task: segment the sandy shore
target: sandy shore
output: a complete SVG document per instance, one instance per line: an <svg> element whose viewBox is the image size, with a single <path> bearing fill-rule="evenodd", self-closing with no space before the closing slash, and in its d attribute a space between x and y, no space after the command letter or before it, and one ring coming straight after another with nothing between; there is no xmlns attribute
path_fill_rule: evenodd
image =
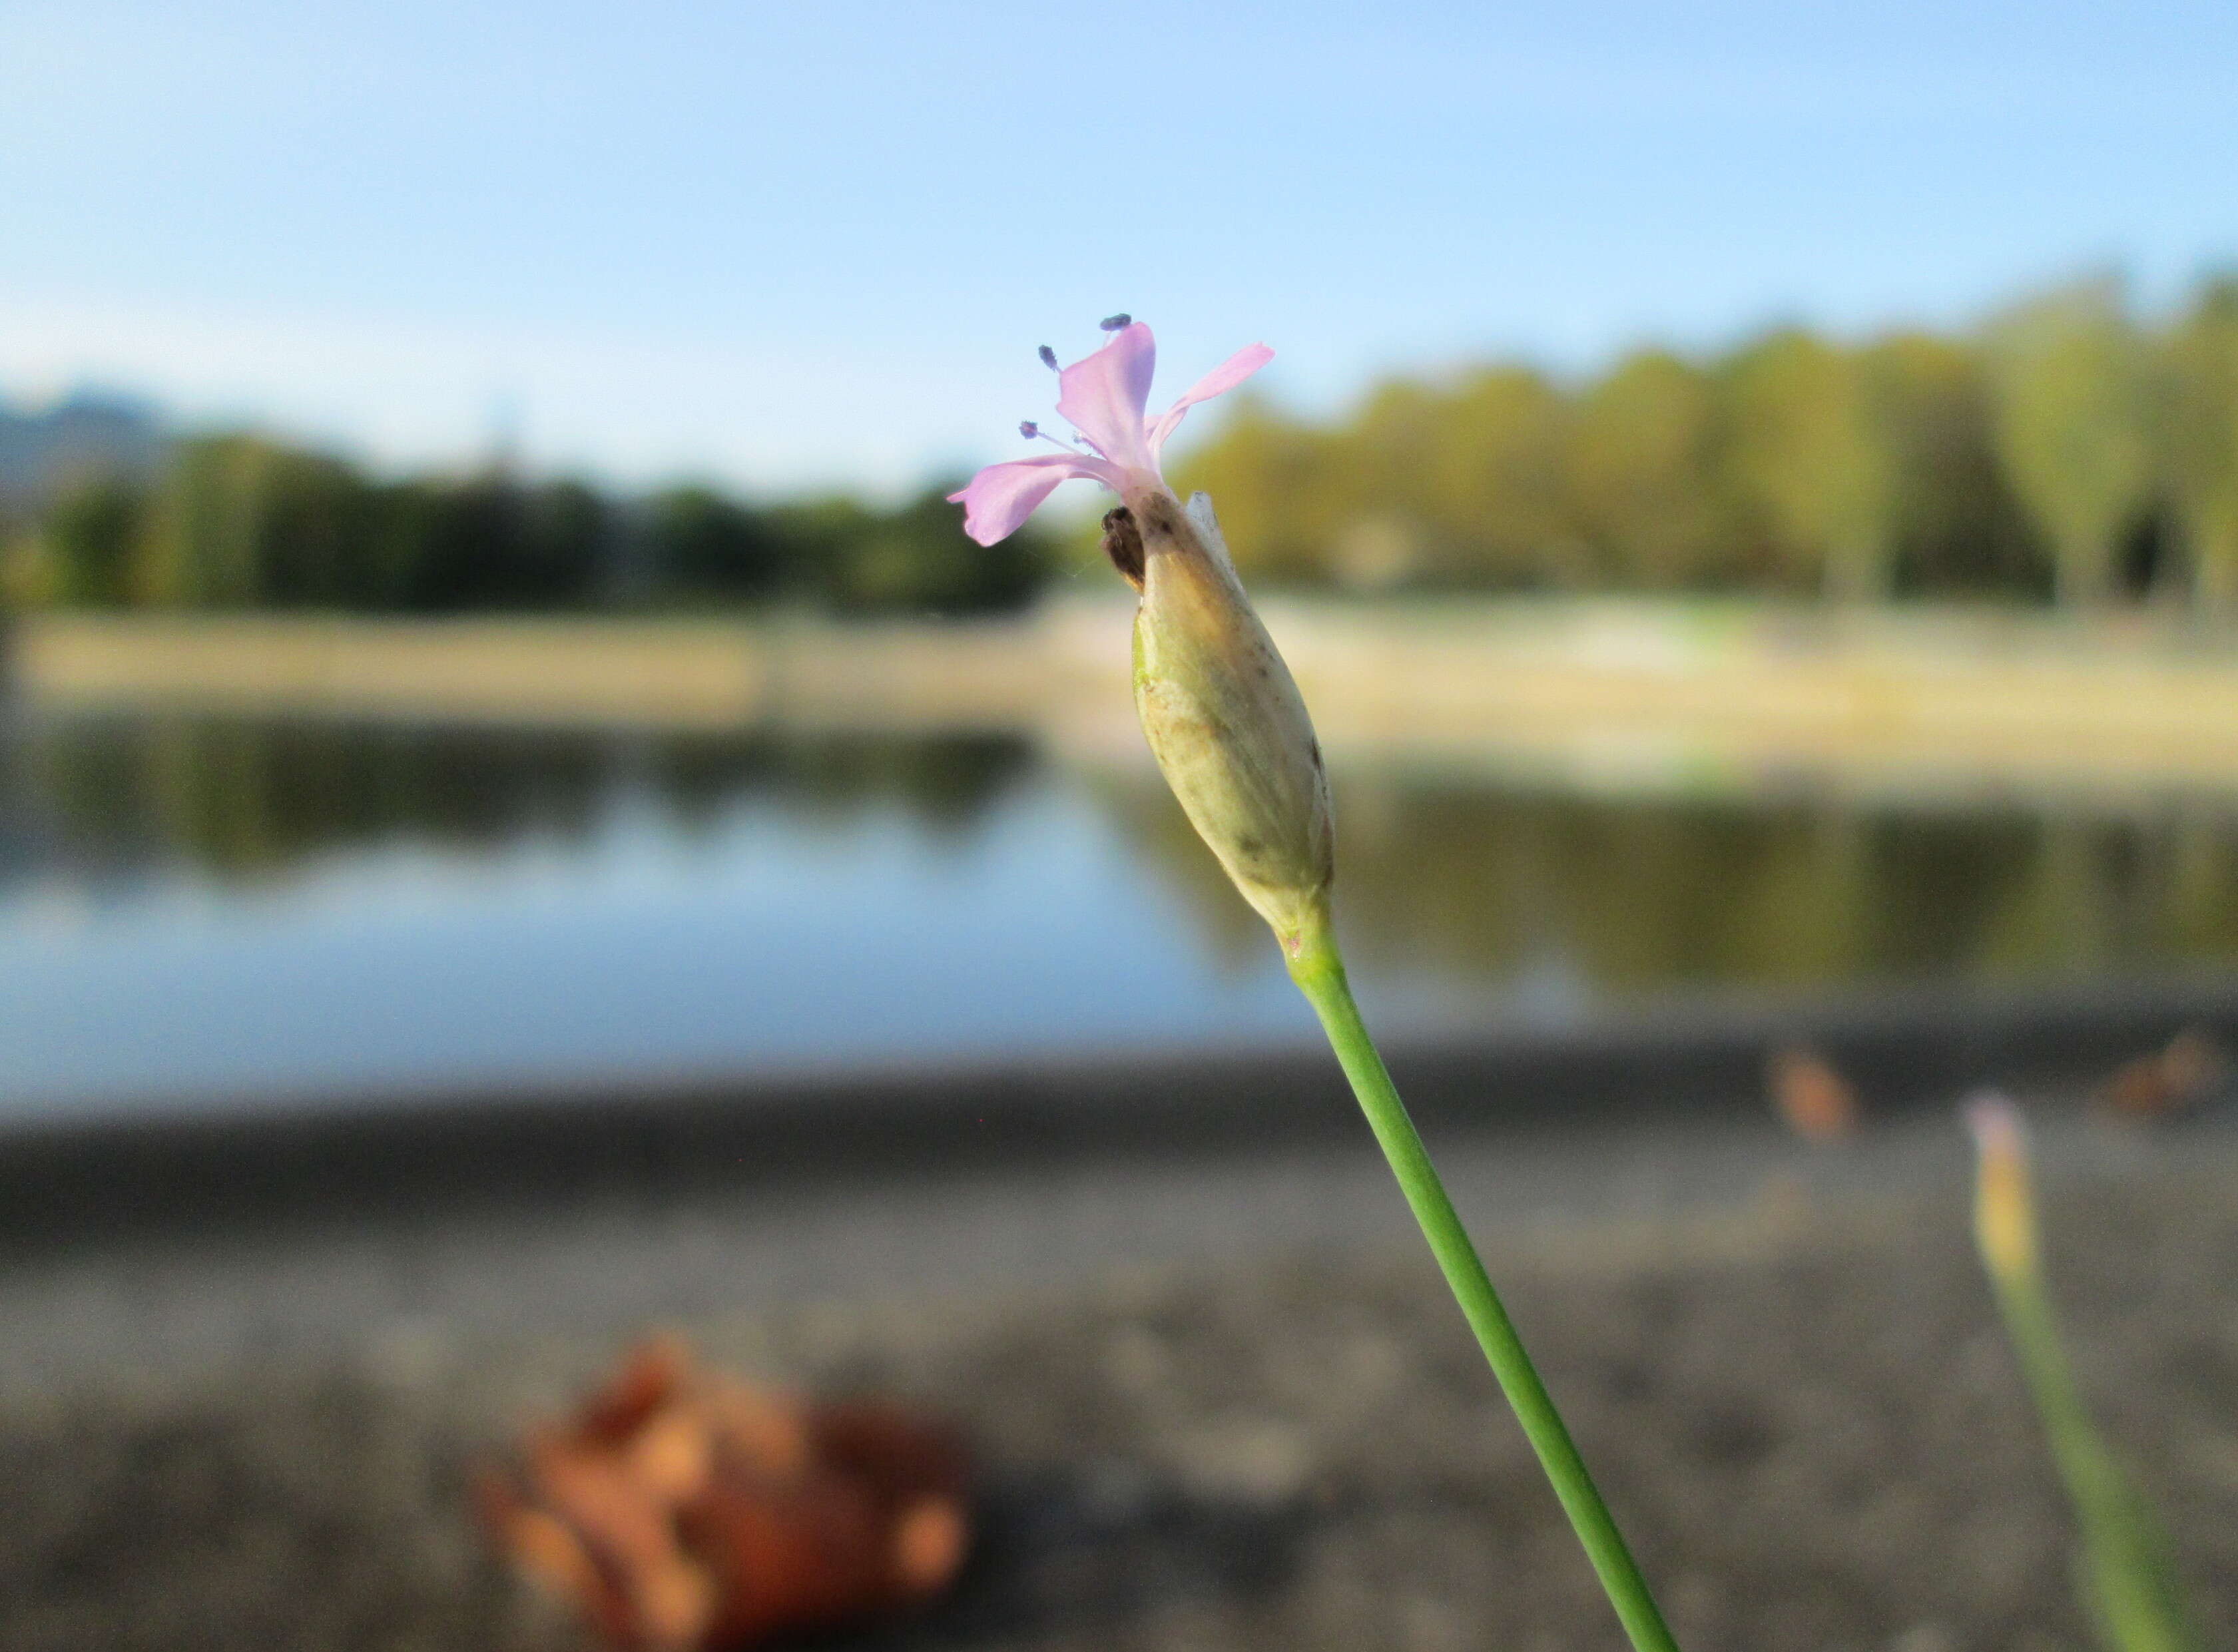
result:
<svg viewBox="0 0 2238 1652"><path fill-rule="evenodd" d="M1052 1160L1027 1169L964 1160L791 1188L752 1180L632 1197L625 1185L525 1208L448 1205L125 1236L16 1253L0 1270L9 1333L0 1349L0 1649L576 1648L573 1631L483 1556L460 1496L468 1464L526 1417L556 1405L648 1325L681 1326L711 1358L778 1381L904 1394L961 1419L984 1464L985 1536L962 1592L930 1619L857 1642L883 1649L1615 1649L1619 1637L1372 1151L1322 1140ZM1685 1126L1619 1121L1441 1133L1450 1179L1689 1647L1762 1649L2080 1648L2088 1639L2063 1578L2063 1514L1965 1241L1963 1146L1939 1109L1886 1122L1851 1147L1811 1153L1737 1108ZM2054 1266L2085 1384L2175 1528L2184 1568L2222 1645L2238 1621L2238 1131L2214 1118L2150 1136L2084 1120L2055 1112L2044 1148Z"/></svg>
<svg viewBox="0 0 2238 1652"><path fill-rule="evenodd" d="M1970 795L2023 790L2132 791L2238 786L2238 650L2228 637L2142 616L2092 624L2012 611L1832 611L1768 605L1454 598L1381 606L1275 599L1265 610L1334 759L1393 758L1556 776L1573 784L1637 790L1747 790L1766 774L1811 774L1871 791ZM843 624L813 620L367 620L312 616L30 615L7 638L6 675L31 704L52 708L718 729L781 722L791 727L1021 733L1084 764L1144 762L1126 694L1129 614L1124 601L1064 598L1017 619Z"/></svg>

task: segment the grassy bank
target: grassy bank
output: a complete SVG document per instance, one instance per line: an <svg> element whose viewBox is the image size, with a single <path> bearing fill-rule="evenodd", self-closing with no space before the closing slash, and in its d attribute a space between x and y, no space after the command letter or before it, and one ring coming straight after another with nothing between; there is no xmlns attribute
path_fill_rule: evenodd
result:
<svg viewBox="0 0 2238 1652"><path fill-rule="evenodd" d="M2238 786L2238 644L2141 618L2093 623L1950 610L1841 615L1745 605L1518 601L1352 606L1275 601L1268 611L1334 755L1556 770L1571 780L1618 786L1712 785L1797 770L1903 785ZM804 620L375 622L321 618L40 615L18 622L11 644L13 681L39 706L692 727L787 724L878 730L1011 730L1095 760L1132 760L1140 746L1126 708L1126 611L1121 604L1073 598L1013 621L842 625Z"/></svg>

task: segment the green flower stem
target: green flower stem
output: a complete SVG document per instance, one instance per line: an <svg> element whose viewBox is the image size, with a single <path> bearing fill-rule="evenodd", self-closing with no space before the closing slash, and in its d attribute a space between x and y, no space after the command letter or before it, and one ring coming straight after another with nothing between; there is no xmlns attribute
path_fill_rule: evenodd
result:
<svg viewBox="0 0 2238 1652"><path fill-rule="evenodd" d="M2182 1593L2156 1523L2095 1429L2072 1374L2041 1273L2033 1265L1990 1270L2003 1318L2076 1516L2081 1536L2082 1587L2086 1601L2111 1652L2188 1652L2195 1646Z"/></svg>
<svg viewBox="0 0 2238 1652"><path fill-rule="evenodd" d="M1293 979L1311 1003L1452 1291L1558 1496L1637 1652L1678 1652L1674 1641L1641 1574L1487 1275L1360 1015L1334 940L1323 922L1302 936L1288 964Z"/></svg>

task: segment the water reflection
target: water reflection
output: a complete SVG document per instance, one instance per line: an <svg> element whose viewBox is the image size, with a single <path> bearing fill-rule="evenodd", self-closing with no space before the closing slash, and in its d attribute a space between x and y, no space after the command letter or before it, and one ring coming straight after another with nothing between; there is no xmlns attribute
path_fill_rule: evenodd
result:
<svg viewBox="0 0 2238 1652"><path fill-rule="evenodd" d="M1591 997L1709 986L1816 988L1956 977L2002 981L2075 977L2238 961L2238 800L2186 798L2096 812L2081 806L1864 805L1833 797L1608 798L1527 789L1480 776L1358 771L1336 776L1341 906L1352 953L1382 967L1489 984L1556 975ZM1248 960L1264 946L1261 925L1233 899L1169 797L1149 783L1098 790L1202 918L1220 955Z"/></svg>
<svg viewBox="0 0 2238 1652"><path fill-rule="evenodd" d="M227 881L268 880L353 850L404 843L490 853L531 841L579 843L593 835L623 799L652 800L660 831L704 839L744 804L773 803L806 830L856 818L870 809L894 809L933 839L970 833L996 800L1034 772L1033 750L1022 737L805 737L775 735L660 734L338 724L178 717L71 720L19 727L0 754L0 792L10 821L4 876L20 878L62 871L94 887L165 870L192 871Z"/></svg>
<svg viewBox="0 0 2238 1652"><path fill-rule="evenodd" d="M1364 957L1483 981L1512 979L1554 958L1605 991L1725 982L1799 986L1973 973L2002 977L2238 957L2238 804L2200 798L2097 815L2076 808L1869 808L1828 798L1614 800L1513 788L1480 776L1366 770L1339 776L1343 912ZM743 809L769 812L808 843L877 813L930 843L970 841L1004 797L1051 786L1081 790L1153 864L1222 957L1256 959L1264 940L1163 790L1147 774L1061 776L1043 766L1025 738L600 732L362 726L184 717L72 720L18 728L0 757L7 882L64 877L93 891L173 875L259 883L371 848L407 843L492 856L524 843L581 844L627 809L641 829L687 843L713 843Z"/></svg>
<svg viewBox="0 0 2238 1652"><path fill-rule="evenodd" d="M1341 869L1353 919L1369 948L1480 976L1511 976L1536 959L1558 958L1605 991L1723 983L1810 987L1925 977L2065 975L2238 955L2238 813L2193 804L2097 817L2076 810L1866 809L1829 799L1697 802L1525 795L1447 783L1360 777L1339 789L1347 847Z"/></svg>
<svg viewBox="0 0 2238 1652"><path fill-rule="evenodd" d="M1086 770L1049 763L1023 738L842 737L771 730L665 735L366 726L184 717L24 721L0 737L0 1094L65 1095L351 1082L441 1085L470 1070L482 1079L1115 1047L1303 1031L1267 940L1148 768ZM2069 980L2238 964L2238 798L2190 796L2122 805L1869 803L1790 791L1751 800L1587 796L1473 773L1366 766L1339 772L1341 917L1379 1014L1450 1023L1536 1012L1587 1016L1614 1002L1700 988L1821 991L1904 981Z"/></svg>

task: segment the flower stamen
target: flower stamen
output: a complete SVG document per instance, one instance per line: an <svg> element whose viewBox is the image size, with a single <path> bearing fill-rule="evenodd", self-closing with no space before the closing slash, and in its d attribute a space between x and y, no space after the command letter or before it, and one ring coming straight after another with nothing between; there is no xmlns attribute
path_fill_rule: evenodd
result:
<svg viewBox="0 0 2238 1652"><path fill-rule="evenodd" d="M1086 456L1085 451L1074 441L1069 441L1048 432L1033 420L1022 420L1018 426L1021 436L1028 439L1045 439L1067 451Z"/></svg>
<svg viewBox="0 0 2238 1652"><path fill-rule="evenodd" d="M1248 346L1201 379L1154 420L1147 414L1146 403L1156 358L1149 328L1123 312L1103 319L1108 342L1076 363L1063 366L1048 346L1036 349L1037 357L1058 374L1057 413L1071 429L1070 441L1052 434L1034 420L1020 421L1020 434L1029 440L1048 439L1060 450L987 466L950 499L964 505L966 533L981 545L993 545L1016 530L1056 487L1067 479L1089 479L1123 497L1166 489L1159 466L1162 447L1189 407L1222 393L1257 370L1273 354L1262 345Z"/></svg>

